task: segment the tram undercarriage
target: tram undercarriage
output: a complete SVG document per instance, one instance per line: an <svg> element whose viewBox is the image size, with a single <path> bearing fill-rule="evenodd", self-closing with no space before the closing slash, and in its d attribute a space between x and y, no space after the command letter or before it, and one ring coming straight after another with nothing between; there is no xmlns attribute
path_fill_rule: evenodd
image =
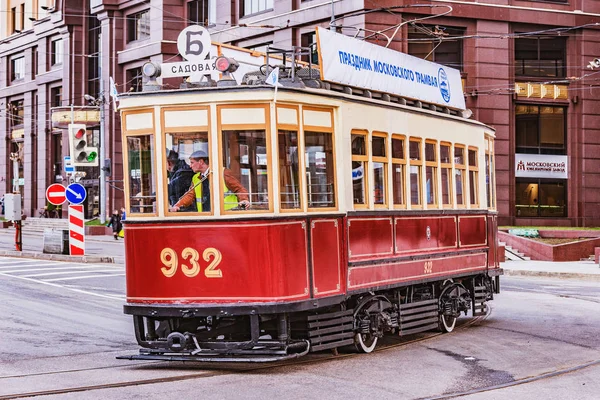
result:
<svg viewBox="0 0 600 400"><path fill-rule="evenodd" d="M457 318L471 310L473 316L487 314L487 301L493 299L493 294L499 292L498 277L480 275L419 284L351 295L338 304L309 311L271 313L251 312L246 315L202 315L198 308L177 307L180 316L173 316L171 311L162 316L160 310L154 309L144 315L134 314L134 326L138 343L143 347L137 355L118 357L126 359L147 359L179 361L226 362L266 362L301 357L308 353L348 346L353 346L358 352L371 353L385 334L394 334L402 336L433 330L451 332L455 327Z"/></svg>

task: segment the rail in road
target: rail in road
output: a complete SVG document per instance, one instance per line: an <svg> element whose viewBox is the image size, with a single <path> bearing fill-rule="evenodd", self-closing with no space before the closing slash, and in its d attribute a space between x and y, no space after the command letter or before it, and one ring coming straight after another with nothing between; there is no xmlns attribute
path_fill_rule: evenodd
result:
<svg viewBox="0 0 600 400"><path fill-rule="evenodd" d="M319 363L351 357L371 357L365 354L324 352L310 355L302 359L292 360L265 365L247 364L219 365L217 369L210 364L190 363L184 364L192 369L206 367L203 371L192 371L178 369L183 365L179 362L174 370L173 363L157 362L134 362L126 365L118 364L95 368L64 370L53 371L40 374L26 374L14 376L0 377L0 387L11 387L10 382L27 381L38 378L44 375L62 377L51 382L65 381L65 377L72 375L72 382L81 382L90 381L86 374L97 376L104 371L118 372L109 376L122 377L111 382L89 385L75 385L67 387L55 387L42 390L7 393L0 395L0 400L9 399L15 399L38 396L85 392L90 395L97 391L116 388L123 388L142 385L204 379L238 373L272 369L285 366L295 366ZM512 386L525 384L561 376L572 372L600 365L600 359L566 367L562 366L552 371L505 383L486 386L468 391L449 393L428 399L444 399L496 390ZM440 333L426 333L407 338L401 338L388 336L382 346L376 349L375 352L382 352L416 343L432 341L444 334ZM493 308L489 306L487 315L468 319L462 318L454 332L469 329L474 329L492 314ZM148 378L150 371L159 376ZM125 375L134 379L122 379ZM135 380L136 375L141 377Z"/></svg>

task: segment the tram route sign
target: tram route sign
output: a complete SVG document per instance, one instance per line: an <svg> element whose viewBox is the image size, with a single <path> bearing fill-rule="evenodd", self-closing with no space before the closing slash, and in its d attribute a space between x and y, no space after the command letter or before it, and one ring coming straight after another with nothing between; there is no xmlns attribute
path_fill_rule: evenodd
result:
<svg viewBox="0 0 600 400"><path fill-rule="evenodd" d="M67 187L66 192L66 199L73 205L77 205L83 203L87 197L87 193L85 187L79 183L72 183Z"/></svg>
<svg viewBox="0 0 600 400"><path fill-rule="evenodd" d="M66 200L66 190L64 186L58 183L54 183L47 188L46 193L46 198L50 204L57 205L57 206L63 204Z"/></svg>
<svg viewBox="0 0 600 400"><path fill-rule="evenodd" d="M160 65L161 71L161 77L165 78L182 76L199 75L208 75L216 71L214 60L208 60L206 59L210 52L211 46L210 32L200 25L191 25L180 32L177 41L177 47L180 55L188 61L171 63L163 63Z"/></svg>

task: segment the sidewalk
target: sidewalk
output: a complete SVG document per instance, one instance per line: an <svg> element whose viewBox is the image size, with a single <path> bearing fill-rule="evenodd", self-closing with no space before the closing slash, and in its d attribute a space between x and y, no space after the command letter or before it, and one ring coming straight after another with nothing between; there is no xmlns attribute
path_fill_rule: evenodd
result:
<svg viewBox="0 0 600 400"><path fill-rule="evenodd" d="M504 275L509 276L528 276L549 277L569 279L580 279L600 281L600 266L593 261L586 260L582 261L559 262L528 260L508 260L499 264L504 271Z"/></svg>
<svg viewBox="0 0 600 400"><path fill-rule="evenodd" d="M22 238L23 242L23 251L16 251L15 244L15 229L11 227L6 229L0 229L0 256L29 258L38 259L84 263L115 263L124 264L124 245L122 237L117 242L112 235L86 235L85 242L86 256L74 256L59 254L53 254L43 253L44 245L44 239L43 232L23 232Z"/></svg>

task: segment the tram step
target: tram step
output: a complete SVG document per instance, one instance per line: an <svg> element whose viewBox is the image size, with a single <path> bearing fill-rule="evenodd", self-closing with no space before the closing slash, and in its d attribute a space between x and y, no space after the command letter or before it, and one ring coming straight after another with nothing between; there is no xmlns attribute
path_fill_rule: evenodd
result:
<svg viewBox="0 0 600 400"><path fill-rule="evenodd" d="M400 336L427 331L438 327L438 320L439 316L437 299L427 300L405 304L400 304L399 314L400 316Z"/></svg>
<svg viewBox="0 0 600 400"><path fill-rule="evenodd" d="M311 346L311 351L314 352L353 344L354 340L353 322L354 318L353 314L353 310L345 310L331 313L311 315L307 317L307 333Z"/></svg>

